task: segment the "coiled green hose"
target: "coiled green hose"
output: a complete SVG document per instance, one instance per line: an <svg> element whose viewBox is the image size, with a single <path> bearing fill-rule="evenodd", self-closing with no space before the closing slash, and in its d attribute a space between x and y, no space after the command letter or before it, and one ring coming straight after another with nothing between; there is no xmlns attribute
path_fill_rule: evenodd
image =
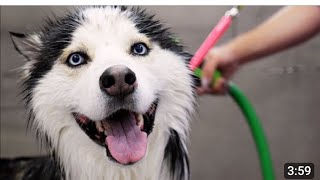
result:
<svg viewBox="0 0 320 180"><path fill-rule="evenodd" d="M272 162L268 144L266 138L264 131L257 115L253 107L247 98L241 90L234 84L230 82L228 84L228 93L238 105L245 117L249 126L253 138L255 143L260 161L263 179L266 180L274 180L275 178ZM201 79L202 75L202 71L200 68L196 68L194 72L195 76L196 76ZM221 73L217 71L216 70L213 77L213 81L215 81L219 78L221 77Z"/></svg>

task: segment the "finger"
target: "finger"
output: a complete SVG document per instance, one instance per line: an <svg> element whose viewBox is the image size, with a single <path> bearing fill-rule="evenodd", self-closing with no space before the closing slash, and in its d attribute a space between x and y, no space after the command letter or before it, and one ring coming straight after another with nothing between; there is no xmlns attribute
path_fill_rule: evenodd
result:
<svg viewBox="0 0 320 180"><path fill-rule="evenodd" d="M212 81L212 77L216 68L216 62L213 60L206 60L204 64L203 71L203 76L201 80L202 80L202 86L207 87L209 87Z"/></svg>
<svg viewBox="0 0 320 180"><path fill-rule="evenodd" d="M219 80L218 78L213 86L213 89L217 91L222 91L224 88L224 80L225 82L224 78L219 78Z"/></svg>
<svg viewBox="0 0 320 180"><path fill-rule="evenodd" d="M219 90L209 89L204 92L204 93L208 94L219 95L226 95L227 94L227 90L225 89Z"/></svg>
<svg viewBox="0 0 320 180"><path fill-rule="evenodd" d="M223 93L219 91L214 89L205 89L204 92L204 94L208 94L219 95Z"/></svg>
<svg viewBox="0 0 320 180"><path fill-rule="evenodd" d="M202 95L204 94L204 89L200 87L198 88L196 88L196 93L201 96Z"/></svg>
<svg viewBox="0 0 320 180"><path fill-rule="evenodd" d="M210 88L203 88L203 93L211 94L222 95L226 94L227 93L227 89L225 85L226 83L225 79L223 78L219 78L221 79L218 79L214 86L213 86Z"/></svg>
<svg viewBox="0 0 320 180"><path fill-rule="evenodd" d="M226 79L222 78L219 78L215 84L214 90L215 88L216 92L217 90L219 94L226 94L227 92L227 90L226 81L227 83Z"/></svg>

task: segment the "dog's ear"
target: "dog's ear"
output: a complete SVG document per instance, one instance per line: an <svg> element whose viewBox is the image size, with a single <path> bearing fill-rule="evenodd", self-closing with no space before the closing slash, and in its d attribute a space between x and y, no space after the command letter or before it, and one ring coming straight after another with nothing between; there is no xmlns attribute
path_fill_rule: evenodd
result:
<svg viewBox="0 0 320 180"><path fill-rule="evenodd" d="M13 32L9 32L10 34L11 39L16 50L22 55L29 61L34 60L35 56L38 52L39 51L40 41L38 37L39 36L33 35L29 36L25 34Z"/></svg>

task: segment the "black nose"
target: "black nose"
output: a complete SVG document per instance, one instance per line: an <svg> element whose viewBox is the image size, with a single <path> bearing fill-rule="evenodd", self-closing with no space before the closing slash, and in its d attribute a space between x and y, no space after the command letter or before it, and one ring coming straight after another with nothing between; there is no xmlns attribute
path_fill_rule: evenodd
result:
<svg viewBox="0 0 320 180"><path fill-rule="evenodd" d="M100 85L101 89L109 95L112 96L116 96L121 98L133 92L137 85L135 73L127 67L122 65L118 65L107 68L104 72L100 77Z"/></svg>

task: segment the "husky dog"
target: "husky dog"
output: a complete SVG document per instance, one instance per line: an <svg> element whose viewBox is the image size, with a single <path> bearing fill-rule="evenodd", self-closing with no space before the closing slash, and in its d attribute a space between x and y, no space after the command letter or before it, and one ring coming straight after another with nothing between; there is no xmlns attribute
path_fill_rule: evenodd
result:
<svg viewBox="0 0 320 180"><path fill-rule="evenodd" d="M15 47L27 60L22 69L23 73L24 91L31 127L36 131L39 138L44 141L52 155L34 159L22 159L27 164L22 174L27 178L54 179L70 179L75 180L90 179L94 180L107 179L123 179L127 180L136 179L189 179L189 164L186 143L188 135L190 119L193 118L195 101L194 84L192 74L188 67L190 56L161 22L139 8L131 8L114 6L104 7L81 7L63 17L48 21L39 31L26 34L10 33Z"/></svg>

